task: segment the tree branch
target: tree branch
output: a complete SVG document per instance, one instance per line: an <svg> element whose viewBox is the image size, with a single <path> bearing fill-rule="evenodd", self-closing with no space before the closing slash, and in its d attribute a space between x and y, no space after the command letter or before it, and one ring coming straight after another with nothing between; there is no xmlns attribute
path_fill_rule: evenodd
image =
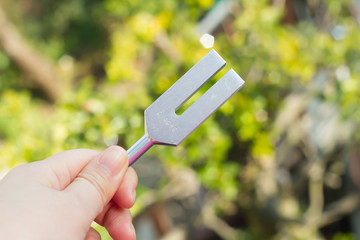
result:
<svg viewBox="0 0 360 240"><path fill-rule="evenodd" d="M0 46L15 64L22 70L29 75L34 83L39 86L46 96L50 101L54 101L58 98L60 90L60 83L56 76L55 70L55 66L51 62L43 56L38 53L28 45L12 23L10 23L5 14L2 8L0 6Z"/></svg>

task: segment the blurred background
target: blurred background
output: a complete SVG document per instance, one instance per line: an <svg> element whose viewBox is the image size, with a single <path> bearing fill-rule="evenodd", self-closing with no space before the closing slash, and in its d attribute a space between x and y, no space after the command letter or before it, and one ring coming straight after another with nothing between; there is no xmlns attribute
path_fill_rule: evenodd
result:
<svg viewBox="0 0 360 240"><path fill-rule="evenodd" d="M233 68L246 82L245 86L185 141L178 147L155 146L134 165L140 178L136 204L132 209L138 240L198 240L273 239L277 240L298 239L360 239L360 153L359 149L360 97L360 0L240 0L236 1L216 0L125 0L121 1L113 0L0 0L0 177L16 165L45 158L60 151L75 148L91 148L101 150L115 143L128 149L144 132L143 112L151 103L209 51L200 45L199 38L205 32L215 36L215 49L228 63L226 69ZM101 226L97 226L104 239L111 239ZM211 82L213 83L228 71L222 70ZM185 107L195 101L198 92Z"/></svg>

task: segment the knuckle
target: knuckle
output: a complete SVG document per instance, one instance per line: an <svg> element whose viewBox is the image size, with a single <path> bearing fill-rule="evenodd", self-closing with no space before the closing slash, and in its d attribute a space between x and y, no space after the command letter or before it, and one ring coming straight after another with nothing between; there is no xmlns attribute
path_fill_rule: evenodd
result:
<svg viewBox="0 0 360 240"><path fill-rule="evenodd" d="M31 163L23 164L19 165L14 168L9 172L9 176L14 176L31 177L39 175L39 172L43 169L37 166L39 166L39 162L33 162Z"/></svg>
<svg viewBox="0 0 360 240"><path fill-rule="evenodd" d="M101 171L95 169L91 171L92 172L88 171L80 172L78 176L77 180L82 180L87 182L94 188L98 195L102 204L105 205L108 199L107 198L107 184L108 180L107 179Z"/></svg>

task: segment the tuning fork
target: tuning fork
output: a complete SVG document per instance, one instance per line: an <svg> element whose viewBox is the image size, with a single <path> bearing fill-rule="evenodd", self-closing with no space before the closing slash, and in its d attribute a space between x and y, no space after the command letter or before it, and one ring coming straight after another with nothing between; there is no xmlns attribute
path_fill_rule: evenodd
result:
<svg viewBox="0 0 360 240"><path fill-rule="evenodd" d="M148 150L154 145L160 145L177 146L182 142L245 84L242 79L232 68L197 100L180 115L175 112L208 81L222 69L226 63L224 59L213 49L208 53L147 108L144 113L145 125L145 134L131 147L127 151L129 158L129 166L131 165Z"/></svg>

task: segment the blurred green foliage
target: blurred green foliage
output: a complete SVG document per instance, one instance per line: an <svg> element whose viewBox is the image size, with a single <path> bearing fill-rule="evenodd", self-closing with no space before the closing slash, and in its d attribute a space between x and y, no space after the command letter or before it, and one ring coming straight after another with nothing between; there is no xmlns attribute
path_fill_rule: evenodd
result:
<svg viewBox="0 0 360 240"><path fill-rule="evenodd" d="M0 168L10 168L21 163L38 160L67 149L78 148L92 148L101 150L106 147L105 140L117 135L122 146L128 148L143 134L143 111L208 51L200 47L194 26L214 4L214 0L118 1L113 0L95 1L31 1L27 4L20 0L5 5L15 23L31 45L58 63L60 76L64 76L63 82L70 82L54 105L49 104L34 92L23 87L22 74L5 53L0 51ZM244 166L249 162L261 164L267 161L275 161L274 149L277 136L273 136L274 120L287 94L295 89L303 89L308 87L317 71L325 68L331 72L332 87L323 90L320 94L323 99L339 107L345 119L352 119L357 125L360 121L360 59L360 34L359 27L348 12L349 1L327 0L327 9L331 22L325 27L310 21L292 25L282 24L283 9L265 1L242 0L233 14L229 32L221 31L216 34L215 49L246 81L245 87L208 120L178 148L156 147L149 152L166 166L186 166L195 169L202 184L220 198L220 202L236 203L244 188L240 179ZM341 26L345 31L343 39L335 39L330 30L336 26ZM64 56L70 57L70 70L62 67L60 63ZM347 235L339 234L332 239L352 239ZM341 74L341 67L350 74Z"/></svg>
<svg viewBox="0 0 360 240"><path fill-rule="evenodd" d="M332 240L352 240L357 238L353 235L355 234L347 234L341 233L337 233L333 238Z"/></svg>

